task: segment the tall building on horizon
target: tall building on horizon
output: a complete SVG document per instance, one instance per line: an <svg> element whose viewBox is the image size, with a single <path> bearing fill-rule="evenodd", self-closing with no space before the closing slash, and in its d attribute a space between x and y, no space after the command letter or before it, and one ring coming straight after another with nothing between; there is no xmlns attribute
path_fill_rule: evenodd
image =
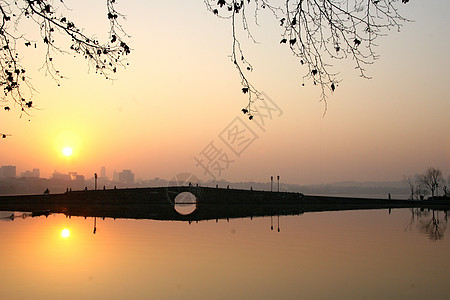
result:
<svg viewBox="0 0 450 300"><path fill-rule="evenodd" d="M102 166L101 168L100 175L101 178L107 178L106 171L106 167Z"/></svg>
<svg viewBox="0 0 450 300"><path fill-rule="evenodd" d="M16 176L16 166L8 165L6 166L1 166L0 169L0 178L15 178Z"/></svg>

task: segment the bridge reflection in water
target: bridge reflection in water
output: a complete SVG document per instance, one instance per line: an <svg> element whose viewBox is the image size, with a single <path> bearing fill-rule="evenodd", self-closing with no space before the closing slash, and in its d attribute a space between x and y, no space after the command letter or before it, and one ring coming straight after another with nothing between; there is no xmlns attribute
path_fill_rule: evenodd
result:
<svg viewBox="0 0 450 300"><path fill-rule="evenodd" d="M51 195L15 196L6 196L0 197L0 210L13 211L50 211L54 213L63 213L69 216L76 216L110 218L146 219L163 220L195 221L251 217L285 215L297 215L307 212L370 209L385 209L418 207L443 210L450 210L449 201L419 201L380 199L348 198L313 196L307 196L300 193L273 192L186 186L173 187L77 191Z"/></svg>

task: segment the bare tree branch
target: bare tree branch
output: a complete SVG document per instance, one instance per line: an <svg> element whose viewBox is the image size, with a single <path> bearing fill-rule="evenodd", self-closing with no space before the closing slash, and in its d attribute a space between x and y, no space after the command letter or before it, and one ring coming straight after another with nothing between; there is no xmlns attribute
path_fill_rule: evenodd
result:
<svg viewBox="0 0 450 300"><path fill-rule="evenodd" d="M55 53L61 53L66 54L70 53L84 57L87 61L89 68L93 68L107 79L121 67L127 65L123 57L130 53L130 49L125 40L128 36L123 29L118 20L124 18L115 8L116 0L106 0L107 12L106 18L109 22L109 37L107 41L101 42L97 39L88 35L63 13L59 10L67 11L64 1L60 0L58 4L50 0L22 0L12 1L0 0L0 85L5 93L0 98L0 106L6 111L18 107L22 113L27 115L34 106L32 98L35 91L27 74L26 67L22 64L19 53L19 46L23 46L35 48L43 47L46 51L42 68L46 74L52 77L58 85L63 76L54 62L53 58ZM19 24L30 19L39 30L40 36L35 42L24 34L17 35ZM69 43L69 47L62 46ZM1 136L6 137L7 133Z"/></svg>
<svg viewBox="0 0 450 300"><path fill-rule="evenodd" d="M280 44L285 44L303 67L303 86L308 79L321 88L320 99L324 104L324 115L327 109L327 100L330 94L335 91L340 80L337 72L333 71L331 61L335 60L348 59L352 60L361 77L370 78L366 71L365 67L373 63L378 57L374 50L376 39L392 29L400 30L401 24L408 20L398 14L397 5L401 2L406 4L409 0L297 0L291 1L247 0L219 1L204 0L208 10L223 19L229 19L232 27L232 60L236 67L241 78L242 91L248 95L248 104L242 111L252 117L252 103L256 100L261 99L259 92L247 79L247 71L252 71L253 67L249 65L243 54L236 31L237 19L241 21L244 32L254 41L247 22L247 10L253 11L255 23L258 24L258 13L262 10L269 10L272 14L282 29Z"/></svg>
<svg viewBox="0 0 450 300"><path fill-rule="evenodd" d="M418 176L418 182L431 192L432 197L434 198L434 194L436 189L438 188L440 184L445 183L440 169L436 169L432 167L429 167L424 173Z"/></svg>

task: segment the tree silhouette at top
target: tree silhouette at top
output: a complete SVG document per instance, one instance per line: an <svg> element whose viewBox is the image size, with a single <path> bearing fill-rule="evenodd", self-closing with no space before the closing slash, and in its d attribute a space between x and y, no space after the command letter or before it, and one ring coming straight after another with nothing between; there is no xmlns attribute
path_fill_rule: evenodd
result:
<svg viewBox="0 0 450 300"><path fill-rule="evenodd" d="M340 80L337 72L332 71L332 60L351 59L362 77L370 78L366 72L366 66L373 63L378 57L374 51L375 40L391 29L399 30L402 24L407 20L398 13L398 4L410 2L406 0L292 0L248 0L220 1L205 0L208 9L220 18L230 20L232 31L232 45L231 60L240 75L243 93L248 95L248 104L242 111L251 117L254 110L252 105L255 101L262 100L262 95L256 87L252 85L248 78L248 73L254 68L245 57L241 44L240 33L246 34L250 40L256 41L250 29L251 22L259 25L258 16L263 10L268 11L274 17L275 25L281 28L280 44L284 45L296 57L303 71L303 86L306 79L310 79L314 85L319 86L321 91L320 99L325 103L324 113L326 112L328 95L335 91Z"/></svg>
<svg viewBox="0 0 450 300"><path fill-rule="evenodd" d="M231 61L235 65L241 80L241 90L248 98L248 104L241 110L252 120L255 101L263 100L263 96L248 78L248 74L254 69L245 56L241 44L241 35L245 34L251 41L256 41L249 28L252 22L259 26L258 17L262 10L268 11L273 17L275 26L281 28L280 45L286 47L296 57L303 72L303 85L306 80L319 87L321 91L320 99L325 103L324 114L327 108L327 99L331 93L335 91L340 81L331 64L332 60L351 59L362 77L369 78L364 67L373 63L378 57L374 51L375 40L391 29L399 30L406 19L398 13L398 4L410 2L406 0L253 0L226 1L222 0L204 0L207 9L220 18L230 22L232 41ZM0 105L5 112L18 107L25 115L35 106L32 99L34 90L27 72L26 66L22 65L19 52L21 47L41 48L45 49L43 69L59 84L63 76L53 59L56 53L75 54L85 58L90 68L107 78L126 64L125 56L131 52L125 40L129 38L118 21L124 17L116 9L116 0L106 0L107 11L104 16L110 22L108 40L102 41L89 34L66 15L69 10L64 1L38 0L2 0L0 6L0 85L4 92L0 97ZM19 24L30 20L40 32L40 36L34 39L24 32L20 32Z"/></svg>
<svg viewBox="0 0 450 300"><path fill-rule="evenodd" d="M27 114L35 106L32 100L34 89L27 74L27 68L22 63L19 51L22 47L44 48L44 60L43 67L46 75L50 75L58 85L63 76L53 59L56 53L73 54L85 57L90 68L107 78L117 71L117 68L125 65L124 56L130 53L130 49L125 40L127 36L118 21L122 16L115 8L116 0L106 0L107 13L104 17L109 21L109 39L103 42L94 37L89 35L72 20L65 16L69 9L63 0L58 1L44 0L25 0L7 1L0 1L0 87L4 90L0 98L0 104L6 112L14 108L19 108L22 114ZM25 32L21 32L19 26L24 23L30 23L39 29L40 37L29 37Z"/></svg>

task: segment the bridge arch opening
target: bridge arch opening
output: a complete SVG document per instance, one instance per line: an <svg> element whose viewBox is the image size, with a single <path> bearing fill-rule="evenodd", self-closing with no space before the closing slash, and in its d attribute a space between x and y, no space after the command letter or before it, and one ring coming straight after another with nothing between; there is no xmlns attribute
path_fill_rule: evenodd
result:
<svg viewBox="0 0 450 300"><path fill-rule="evenodd" d="M175 197L174 202L174 207L177 212L182 215L188 215L194 212L197 208L197 199L195 195L189 192L181 192Z"/></svg>

